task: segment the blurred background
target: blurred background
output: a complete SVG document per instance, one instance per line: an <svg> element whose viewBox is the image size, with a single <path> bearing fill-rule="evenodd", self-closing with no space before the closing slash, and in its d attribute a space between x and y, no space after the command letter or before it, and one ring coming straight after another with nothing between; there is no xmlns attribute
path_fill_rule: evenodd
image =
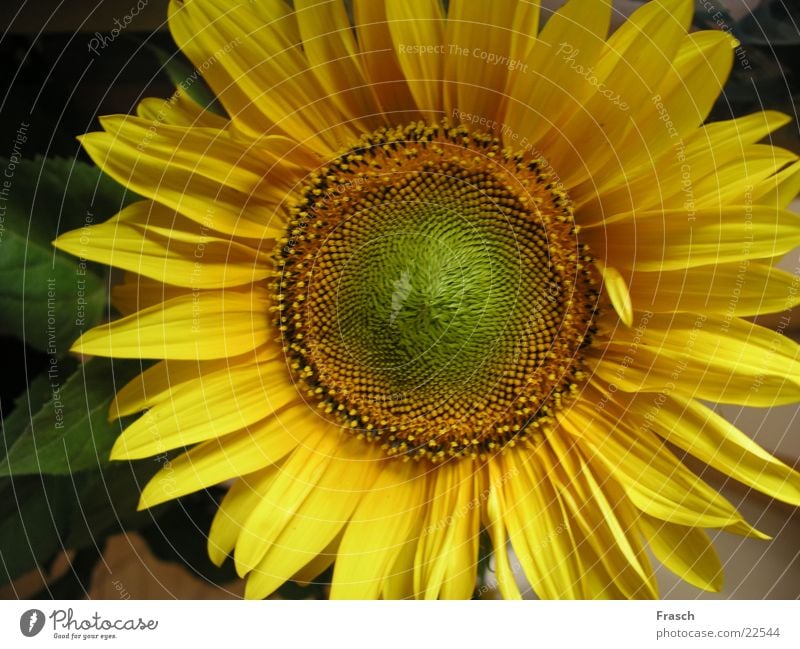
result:
<svg viewBox="0 0 800 649"><path fill-rule="evenodd" d="M113 363L96 360L81 368L65 351L80 332L68 314L49 313L46 276L63 273L62 287L74 284L75 262L54 252L48 245L57 233L80 225L88 214L101 222L134 198L92 170L75 137L98 128L97 116L132 112L143 97L169 97L192 69L176 50L165 24L167 0L41 0L26 2L4 1L0 8L0 160L13 171L16 190L9 200L0 240L0 411L4 423L0 456L13 452L15 463L0 464L0 598L237 598L243 593L230 565L216 570L205 557L205 535L222 489L191 496L144 513L134 513L140 487L159 465L150 461L108 466L106 447L119 432L120 424L105 422L110 384L122 384L141 369L137 363ZM726 119L769 107L796 117L772 139L775 144L800 152L800 134L797 113L800 66L800 4L795 0L697 0L695 27L731 30L740 41L746 57L737 61L725 92L714 109L711 119ZM719 532L715 542L725 565L727 586L720 594L705 594L659 570L663 596L671 598L799 598L800 589L800 513L792 507L771 501L700 466L694 468L738 506L749 521L776 539L763 543ZM718 411L787 463L797 467L800 456L800 426L795 406L762 410L725 406ZM54 367L65 408L77 401L80 411L69 414L74 423L63 448L46 438L33 457L28 441L34 420L42 431L50 421L40 411L52 394ZM89 288L93 299L83 328L110 316L105 298L111 279L106 270L89 264ZM294 598L325 597L325 584L303 588L289 583L277 596ZM617 25L641 3L631 0L615 1ZM798 340L800 329L796 312L783 332ZM783 268L797 272L800 250L786 257ZM60 324L54 340L42 325L52 315ZM782 313L758 321L775 329ZM72 463L68 473L63 470L64 452ZM556 8L563 2L544 0L545 7ZM485 582L492 585L491 564Z"/></svg>

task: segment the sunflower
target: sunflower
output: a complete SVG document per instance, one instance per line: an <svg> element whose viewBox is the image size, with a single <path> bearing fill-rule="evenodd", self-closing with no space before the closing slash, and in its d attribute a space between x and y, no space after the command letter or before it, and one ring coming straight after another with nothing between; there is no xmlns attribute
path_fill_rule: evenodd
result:
<svg viewBox="0 0 800 649"><path fill-rule="evenodd" d="M783 311L800 303L799 278L775 268L775 261L800 243L800 219L785 209L800 187L800 164L791 152L759 142L790 119L770 110L722 122L704 123L733 65L737 41L722 31L690 32L692 0L652 0L609 36L612 8L605 0L571 0L553 14L528 1L416 0L266 0L235 4L214 0L173 0L168 11L171 34L217 96L225 118L192 101L189 78L170 100L144 99L135 116L105 116L101 131L82 136L83 148L104 171L143 197L107 222L62 235L56 247L127 271L111 296L122 317L84 333L73 348L82 354L158 361L116 394L112 417L144 413L117 439L113 460L174 454L141 493L142 509L225 482L229 487L208 533L209 558L219 565L231 556L251 598L267 597L288 580L309 583L332 565L332 598L469 598L475 592L482 538L491 544L498 587L504 597L519 598L526 582L540 598L647 598L659 596L648 551L681 578L704 591L722 588L722 569L705 529L766 538L682 462L688 455L749 487L792 505L800 505L800 476L715 413L707 402L766 407L800 400L798 345L744 317Z"/></svg>

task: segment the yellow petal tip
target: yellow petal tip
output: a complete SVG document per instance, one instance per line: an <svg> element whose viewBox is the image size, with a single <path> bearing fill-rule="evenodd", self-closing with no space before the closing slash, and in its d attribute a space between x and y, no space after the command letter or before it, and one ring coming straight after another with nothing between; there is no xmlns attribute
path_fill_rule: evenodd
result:
<svg viewBox="0 0 800 649"><path fill-rule="evenodd" d="M221 567L224 562L228 557L228 554L224 552L221 548L209 540L207 547L207 552L210 560L216 567Z"/></svg>
<svg viewBox="0 0 800 649"><path fill-rule="evenodd" d="M631 327L633 323L633 308L632 301L626 281L617 269L607 266L598 260L596 264L603 278L605 288L614 308L622 322L627 326Z"/></svg>
<svg viewBox="0 0 800 649"><path fill-rule="evenodd" d="M125 445L121 436L115 443L110 453L109 460L116 461L133 459L130 454L126 444Z"/></svg>
<svg viewBox="0 0 800 649"><path fill-rule="evenodd" d="M82 340L83 337L81 336L69 347L69 351L76 354L83 354L84 352Z"/></svg>

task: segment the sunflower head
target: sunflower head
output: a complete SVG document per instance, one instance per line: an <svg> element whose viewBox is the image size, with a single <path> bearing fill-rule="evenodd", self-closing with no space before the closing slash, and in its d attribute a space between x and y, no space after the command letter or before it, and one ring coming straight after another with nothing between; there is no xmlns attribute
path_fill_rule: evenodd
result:
<svg viewBox="0 0 800 649"><path fill-rule="evenodd" d="M338 415L342 425L369 442L378 442L387 454L439 461L456 456L482 457L534 432L577 387L584 375L580 349L589 343L597 297L588 246L579 242L569 201L539 160L503 147L497 137L444 123L433 126L417 123L394 129L381 129L314 174L290 212L293 218L277 255L278 328L282 333L287 359L311 400L318 400L325 413Z"/></svg>
<svg viewBox="0 0 800 649"><path fill-rule="evenodd" d="M196 104L182 86L169 101L144 100L135 115L104 118L103 131L82 137L84 148L107 173L145 198L107 222L58 238L57 247L128 271L112 294L121 318L83 334L74 347L82 353L159 361L116 394L112 415L142 414L119 438L111 457L129 459L183 449L143 490L142 508L223 482L229 486L209 533L209 554L217 564L231 556L252 597L266 597L287 580L310 582L333 564L331 595L343 598L468 598L475 593L481 534L491 542L498 588L508 598L529 590L543 598L655 597L658 592L648 552L698 589L720 590L722 570L705 528L763 538L730 503L680 462L676 449L773 498L800 505L800 478L702 402L768 406L800 401L800 365L796 344L743 318L800 304L796 278L775 268L775 260L800 243L800 220L785 209L800 187L800 164L793 153L759 142L789 119L772 111L705 124L733 62L736 41L721 32L689 32L691 0L650 0L609 36L611 5L604 0L570 0L555 13L529 1L402 0L306 0L227 4L219 0L175 0L169 7L169 29L226 109L221 117Z"/></svg>

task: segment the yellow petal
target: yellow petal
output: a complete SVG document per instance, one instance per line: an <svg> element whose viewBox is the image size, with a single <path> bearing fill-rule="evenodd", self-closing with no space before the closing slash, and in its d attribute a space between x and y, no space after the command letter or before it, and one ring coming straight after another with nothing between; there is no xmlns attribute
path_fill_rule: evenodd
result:
<svg viewBox="0 0 800 649"><path fill-rule="evenodd" d="M236 189L244 195L278 203L282 202L291 189L303 175L302 164L312 159L295 141L280 135L260 137L257 141L235 139L229 130L163 125L155 127L144 120L124 114L101 117L100 122L105 132L113 137L115 147L125 146L136 151L140 157L151 156L163 161L164 166L176 167L218 182L224 186Z"/></svg>
<svg viewBox="0 0 800 649"><path fill-rule="evenodd" d="M520 61L525 65L536 43L540 24L540 0L527 0L517 3L510 36L509 58L513 61ZM513 77L509 74L508 87L510 88L513 82Z"/></svg>
<svg viewBox="0 0 800 649"><path fill-rule="evenodd" d="M271 466L255 473L240 477L229 490L223 499L215 515L210 528L208 538L208 550L211 561L218 567L224 562L235 545L242 528L244 522L252 509L256 506L275 478L278 470L276 466Z"/></svg>
<svg viewBox="0 0 800 649"><path fill-rule="evenodd" d="M602 197L602 208L608 215L627 210L642 212L655 209L682 208L689 218L699 209L713 208L718 205L735 205L752 204L754 200L754 188L769 180L777 171L797 158L793 153L769 145L745 145L740 142L738 147L716 145L708 148L703 141L696 140L686 146L684 152L670 160L662 167L656 165L657 171L655 181L650 173Z"/></svg>
<svg viewBox="0 0 800 649"><path fill-rule="evenodd" d="M636 124L640 126L631 130L615 147L620 160L624 160L624 169L617 165L608 165L597 169L594 181L602 184L607 177L624 175L628 168L633 168L672 148L679 149L684 138L703 123L717 99L733 65L735 40L729 35L721 31L707 30L689 34L685 36L672 64L647 101L636 107Z"/></svg>
<svg viewBox="0 0 800 649"><path fill-rule="evenodd" d="M264 363L260 366L248 366L221 370L185 384L171 395L170 399L154 406L127 428L117 440L111 452L112 459L134 459L144 457L227 434L255 423L297 398L297 392L286 374L283 360Z"/></svg>
<svg viewBox="0 0 800 649"><path fill-rule="evenodd" d="M296 0L294 4L304 51L308 59L311 70L332 101L351 122L361 130L372 131L385 123L375 96L362 67L351 25L342 0Z"/></svg>
<svg viewBox="0 0 800 649"><path fill-rule="evenodd" d="M265 525L255 530L266 547L259 563L248 576L246 596L261 598L273 592L289 576L300 571L311 575L319 569L318 554L332 551L331 544L338 549L346 523L363 497L369 492L378 473L375 454L363 453L363 442L346 433L337 439L337 432L330 427L322 432L335 440L335 449L330 451L334 456L315 482L313 464L306 448L298 449L282 469L281 475L289 479L281 484L277 479L257 509ZM248 529L259 520L255 509L247 523ZM307 483L314 483L304 497L300 495ZM321 565L330 564L324 558ZM299 484L291 485L292 478Z"/></svg>
<svg viewBox="0 0 800 649"><path fill-rule="evenodd" d="M457 115L466 112L470 117L465 123L469 125L472 118L488 118L490 122L501 119L501 107L504 102L508 76L512 74L524 74L521 61L510 61L509 56L513 35L512 29L519 4L516 0L494 0L490 3L467 0L452 0L449 5L446 26L445 42L449 45L445 57L444 78L446 82L444 90L444 112L454 121L458 121Z"/></svg>
<svg viewBox="0 0 800 649"><path fill-rule="evenodd" d="M153 199L210 228L228 234L259 239L281 237L284 232L284 223L276 214L276 202L249 195L209 177L194 169L171 164L161 156L149 153L146 148L142 151L107 133L88 133L79 138L84 148L95 163L113 178L130 189L145 197Z"/></svg>
<svg viewBox="0 0 800 649"><path fill-rule="evenodd" d="M693 356L694 347L680 352L662 350L658 351L645 346L638 347L635 357L629 354L629 343L617 344L610 343L600 349L590 350L587 361L599 383L627 392L661 392L722 403L732 403L757 407L769 407L794 403L800 400L800 387L796 381L777 373L761 374L739 370L724 363L714 364L707 359L698 359Z"/></svg>
<svg viewBox="0 0 800 649"><path fill-rule="evenodd" d="M778 209L786 209L800 192L800 163L795 163L773 176L761 182L759 186L754 190L754 199L757 204L769 206Z"/></svg>
<svg viewBox="0 0 800 649"><path fill-rule="evenodd" d="M695 196L694 206L701 209L721 204L746 204L753 201L753 188L766 181L787 165L796 161L799 157L790 151L769 145L751 145L739 156L725 164L719 165L713 173L695 182L692 190Z"/></svg>
<svg viewBox="0 0 800 649"><path fill-rule="evenodd" d="M690 212L686 210L662 210L636 213L635 218L619 218L605 223L600 227L587 228L581 232L595 254L604 259L612 260L616 268L634 268L646 271L669 270L750 259L779 256L800 245L800 217L790 212L757 205L743 205L712 208Z"/></svg>
<svg viewBox="0 0 800 649"><path fill-rule="evenodd" d="M277 1L231 4L222 0L194 0L188 2L174 0L170 3L168 20L173 39L201 72L237 127L254 137L260 137L266 133L281 132L325 155L330 155L356 136L311 70L303 50L296 17L287 3Z"/></svg>
<svg viewBox="0 0 800 649"><path fill-rule="evenodd" d="M460 490L460 475L455 465L451 462L439 466L431 477L430 500L426 513L426 517L415 553L413 576L413 591L426 599L438 599L447 564L442 560L442 549L452 538L455 528L454 512L457 512L458 498Z"/></svg>
<svg viewBox="0 0 800 649"><path fill-rule="evenodd" d="M613 477L620 485L635 506L647 514L668 522L695 527L721 528L748 536L765 538L745 522L733 506L713 489L692 473L644 426L646 421L632 421L622 412L608 413L610 406L596 413L580 401L562 417L561 422L565 430L576 439L592 463L604 468L600 478ZM602 393L587 389L585 396L587 400L600 399Z"/></svg>
<svg viewBox="0 0 800 649"><path fill-rule="evenodd" d="M678 314L656 314L650 318L642 339L645 343L660 351L691 354L698 362L706 364L710 374L717 370L723 373L733 372L740 382L768 375L782 377L788 381L800 383L800 346L789 338L764 327L736 318L721 317L713 315L705 317L682 313Z"/></svg>
<svg viewBox="0 0 800 649"><path fill-rule="evenodd" d="M200 225L186 219L183 224L186 228L187 224L194 226L190 231L164 230L170 234L161 234L154 228L138 227L123 220L113 219L104 223L82 228L62 235L52 243L57 248L83 258L124 269L169 284L200 289L217 288L247 284L266 278L272 271L268 256L249 247L202 231ZM126 208L125 212L135 212L145 219L152 214L154 220L169 219L170 210L147 201L140 201Z"/></svg>
<svg viewBox="0 0 800 649"><path fill-rule="evenodd" d="M299 508L312 493L325 490L316 488L327 472L336 452L342 433L333 427L317 423L316 428L306 439L306 443L298 447L282 465L278 475L258 504L250 513L238 540L234 556L237 572L242 576L255 568L283 529L292 522ZM314 411L307 411L307 425L313 425L315 415ZM334 522L343 525L343 519ZM337 533L337 529L331 533L331 538ZM296 571L290 570L284 578ZM320 547L327 545L329 538Z"/></svg>
<svg viewBox="0 0 800 649"><path fill-rule="evenodd" d="M460 461L462 476L462 494L457 513L460 517L457 522L457 527L449 545L444 547L447 558L445 575L440 592L440 599L469 599L475 590L479 555L480 507L477 501L480 497L474 473L475 467Z"/></svg>
<svg viewBox="0 0 800 649"><path fill-rule="evenodd" d="M488 532L492 543L493 556L498 589L505 599L521 599L521 595L516 579L516 573L512 568L508 555L507 512L509 506L506 502L505 481L499 463L490 460L488 464L489 468L489 476L488 495L483 513L485 517L484 525ZM480 493L488 493L483 489Z"/></svg>
<svg viewBox="0 0 800 649"><path fill-rule="evenodd" d="M264 468L281 460L301 443L310 431L307 425L310 410L305 403L289 408L243 429L200 444L172 460L151 479L141 494L139 509L145 509L161 503Z"/></svg>
<svg viewBox="0 0 800 649"><path fill-rule="evenodd" d="M643 514L639 520L639 526L651 550L657 559L681 579L698 588L712 592L721 592L723 585L723 567L707 534L701 529L672 524Z"/></svg>
<svg viewBox="0 0 800 649"><path fill-rule="evenodd" d="M440 0L386 0L386 14L392 39L392 44L400 66L407 80L410 90L421 113L430 121L437 122L441 119L442 104L442 87L444 50L447 46L444 40L444 20Z"/></svg>
<svg viewBox="0 0 800 649"><path fill-rule="evenodd" d="M707 123L694 134L690 136L692 140L719 147L723 150L731 149L741 152L747 144L755 144L792 121L792 116L773 110L766 110L730 119Z"/></svg>
<svg viewBox="0 0 800 649"><path fill-rule="evenodd" d="M655 88L672 67L672 61L691 22L693 6L689 0L658 0L645 4L635 11L610 38L598 62L593 66L591 74L598 85L579 110L548 139L548 144L553 147L553 154L547 158L556 169L566 170L561 174L563 184L570 187L589 177L594 177L596 171L616 163L624 168L628 157L637 153L617 146L626 132L637 131L649 141L648 132L663 128L661 122L638 118L640 107L648 103Z"/></svg>
<svg viewBox="0 0 800 649"><path fill-rule="evenodd" d="M342 531L320 552L315 555L312 559L296 572L292 579L302 586L306 586L314 583L317 578L334 563L336 558L343 533Z"/></svg>
<svg viewBox="0 0 800 649"><path fill-rule="evenodd" d="M419 119L417 108L399 61L397 52L387 45L393 41L387 19L385 3L372 0L354 0L353 8L355 27L361 54L361 64L383 112L396 123L405 123Z"/></svg>
<svg viewBox="0 0 800 649"><path fill-rule="evenodd" d="M715 174L718 167L738 158L744 157L746 149L791 120L789 116L773 111L767 111L726 121L711 123L686 134L685 138L675 141L673 148L659 155L647 157L637 166L627 162L623 175L598 174L569 192L575 203L576 222L585 226L596 225L619 214L657 208L680 208L691 209L700 196L693 188L694 183Z"/></svg>
<svg viewBox="0 0 800 649"><path fill-rule="evenodd" d="M153 365L116 392L115 399L110 409L110 417L117 418L139 412L169 398L175 391L192 381L198 381L203 377L227 368L249 366L277 358L282 352L278 346L271 344L240 356L208 361L194 361L164 360Z"/></svg>
<svg viewBox="0 0 800 649"><path fill-rule="evenodd" d="M473 474L474 467L468 462L457 461L438 466L432 479L429 507L414 559L413 582L413 592L427 599L451 598L456 599L469 599L475 589L479 532L479 508L476 503L475 482Z"/></svg>
<svg viewBox="0 0 800 649"><path fill-rule="evenodd" d="M397 600L412 599L415 593L414 588L414 561L417 550L418 539L411 537L404 545L397 555L389 570L382 586L381 594L383 599L390 600Z"/></svg>
<svg viewBox="0 0 800 649"><path fill-rule="evenodd" d="M784 311L800 304L800 291L794 289L797 280L792 274L762 263L743 260L739 262L656 272L631 272L628 281L632 302L637 310L662 312L679 311L720 314L737 317Z"/></svg>
<svg viewBox="0 0 800 649"><path fill-rule="evenodd" d="M505 488L508 494L508 510L505 515L512 545L528 580L537 596L543 599L580 599L583 595L582 583L584 571L580 564L573 537L568 528L567 516L563 508L563 504L551 482L556 476L547 474L544 464L540 463L533 452L528 458L523 453L511 453L506 454L507 478Z"/></svg>
<svg viewBox="0 0 800 649"><path fill-rule="evenodd" d="M380 469L380 474L369 492L361 499L345 531L334 570L331 599L376 599L391 569L397 554L409 540L417 535L426 506L427 478L419 473L416 463L385 462Z"/></svg>
<svg viewBox="0 0 800 649"><path fill-rule="evenodd" d="M558 429L548 436L548 442L559 466L560 479L555 483L570 514L571 523L582 537L579 548L585 569L595 573L592 580L585 586L594 598L610 598L619 593L628 598L655 598L659 594L651 566L635 528L635 513L619 486L617 479L604 473L590 454L585 455ZM593 569L598 560L600 565Z"/></svg>
<svg viewBox="0 0 800 649"><path fill-rule="evenodd" d="M182 88L178 87L174 93L168 99L156 98L145 98L137 105L136 110L138 116L152 124L168 124L180 126L194 126L202 128L212 128L221 129L226 127L228 120L198 105Z"/></svg>
<svg viewBox="0 0 800 649"><path fill-rule="evenodd" d="M773 498L796 506L800 505L800 473L789 467L766 451L728 421L705 406L693 400L672 396L665 400L659 399L660 406L657 417L652 418L652 430L669 442L693 455L708 465L748 486L758 490ZM614 399L622 404L626 411L644 416L653 410L653 396L648 398L617 394Z"/></svg>
<svg viewBox="0 0 800 649"><path fill-rule="evenodd" d="M232 290L220 291L200 291L180 296L108 324L99 326L83 334L71 349L82 354L125 358L160 358L194 360L222 358L244 353L266 343L274 332L268 321L268 309L271 297L266 290L256 288L249 292L240 293Z"/></svg>
<svg viewBox="0 0 800 649"><path fill-rule="evenodd" d="M633 310L631 298L625 278L620 273L617 269L607 266L598 260L596 264L600 271L603 277L603 285L615 310L624 324L629 327L632 326L633 318Z"/></svg>
<svg viewBox="0 0 800 649"><path fill-rule="evenodd" d="M604 46L611 18L611 3L606 0L570 0L547 21L527 59L529 74L512 75L508 90L509 99L504 120L507 130L503 133L507 146L526 149L536 146L541 138L551 131L556 132L595 90L595 86L578 72L594 67Z"/></svg>
<svg viewBox="0 0 800 649"><path fill-rule="evenodd" d="M577 585L583 599L623 599L627 597L624 581L620 584L616 578L620 573L620 569L629 572L630 568L625 568L621 565L616 567L612 573L607 570L601 559L605 553L605 549L598 553L597 546L586 538L582 528L572 510L572 500L566 496L565 486L570 482L571 476L561 465L561 461L550 448L541 445L537 450L537 459L542 467L542 473L552 486L552 492L561 514L561 527L554 528L561 533L552 535L559 539L563 537L563 561L570 562L581 577ZM633 589L641 588L641 583ZM565 581L561 588L567 587Z"/></svg>
<svg viewBox="0 0 800 649"><path fill-rule="evenodd" d="M663 391L717 402L767 406L789 403L800 399L800 347L790 339L768 329L737 318L682 313L649 315L644 313L635 318L640 324L634 329L617 329L604 348L599 345L589 352L591 357L601 359L597 364L597 376L616 384L623 391Z"/></svg>
<svg viewBox="0 0 800 649"><path fill-rule="evenodd" d="M130 272L126 272L123 282L112 287L111 292L111 302L114 307L122 316L127 316L178 297L188 295L193 291L187 287L179 287L141 276Z"/></svg>

